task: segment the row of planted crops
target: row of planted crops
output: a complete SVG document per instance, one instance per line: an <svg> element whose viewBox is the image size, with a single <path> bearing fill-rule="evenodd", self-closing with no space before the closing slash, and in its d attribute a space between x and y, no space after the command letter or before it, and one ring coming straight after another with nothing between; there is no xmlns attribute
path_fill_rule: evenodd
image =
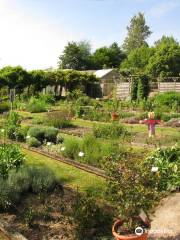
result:
<svg viewBox="0 0 180 240"><path fill-rule="evenodd" d="M178 191L180 184L180 148L178 143L174 146L174 142L178 142L178 126L174 129L164 126L163 132L176 136L172 146L159 148L152 148L152 144L145 147L133 146L132 142L140 128L138 124L134 129L120 122L111 122L111 112L117 110L120 121L129 119L138 121L146 116L138 102L136 106L127 102L120 103L103 101L93 100L83 96L79 97L75 100L69 99L68 101L52 102L51 96L41 97L34 98L27 102L23 101L16 102L16 110L2 115L1 122L1 140L0 153L2 161L0 165L1 183L0 207L2 212L18 211L19 203L26 202L25 206L18 213L21 217L17 220L25 223L25 229L17 228L23 233L30 235L37 231L36 226L38 221L46 222L47 229L51 229L50 222L54 224L62 224L60 228L66 233L68 239L112 239L111 227L114 218L120 217L124 221L122 227L114 230L119 234L125 234L134 233L134 229L139 225L145 230L149 225L138 218L140 212L151 213L162 197L173 191ZM80 162L103 169L107 176L107 180L103 180L103 187L97 188L98 178L94 180L94 186L85 193L78 193L74 190L66 188L61 177L61 172L55 172L46 165L45 160L43 165L38 164L39 156L29 162L16 142L25 144L29 147L35 147L50 154L54 154L68 158L76 162ZM178 119L179 115L172 110L176 105L177 98L173 103L171 111L162 108L163 117ZM84 124L84 132L72 136L72 129L78 131L78 122ZM39 232L39 239L42 239L43 230ZM15 143L6 144L9 139ZM135 108L131 113L127 110L131 108ZM25 198L30 195L31 202ZM85 121L81 120L96 120L96 122ZM44 102L45 108L41 109ZM31 103L33 108L28 108ZM65 231L71 229L70 233Z"/></svg>

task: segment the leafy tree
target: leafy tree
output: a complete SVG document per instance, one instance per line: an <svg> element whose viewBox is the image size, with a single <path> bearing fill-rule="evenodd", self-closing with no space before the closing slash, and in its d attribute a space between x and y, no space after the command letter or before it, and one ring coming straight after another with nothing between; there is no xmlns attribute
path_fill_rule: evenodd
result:
<svg viewBox="0 0 180 240"><path fill-rule="evenodd" d="M29 78L29 76L26 70L25 70L20 66L13 67L9 66L6 66L0 70L0 77L5 85L6 85L10 88L16 88L16 89L19 93L22 92L23 88L27 86Z"/></svg>
<svg viewBox="0 0 180 240"><path fill-rule="evenodd" d="M180 70L180 45L173 37L169 37L163 36L160 40L155 43L155 52L153 56L149 59L149 62L147 66L147 72L154 77L158 77L159 76L163 77L168 76L179 76Z"/></svg>
<svg viewBox="0 0 180 240"><path fill-rule="evenodd" d="M119 67L119 66L121 62L125 57L125 55L121 50L117 43L115 41L111 46L107 47L102 47L96 50L92 56L93 66L94 64L94 69L111 68L115 68Z"/></svg>
<svg viewBox="0 0 180 240"><path fill-rule="evenodd" d="M139 48L137 48L131 51L128 56L127 59L124 60L120 66L120 70L123 71L128 70L129 73L134 74L143 73L146 69L146 67L149 61L149 58L153 55L154 51L154 48L151 48L145 45L144 45Z"/></svg>
<svg viewBox="0 0 180 240"><path fill-rule="evenodd" d="M149 92L149 81L147 76L143 75L141 75L140 77L139 75L137 90L137 99L140 101L144 99L147 99Z"/></svg>
<svg viewBox="0 0 180 240"><path fill-rule="evenodd" d="M89 69L90 65L91 48L90 44L86 41L83 41L79 42L68 42L67 47L66 45L62 55L59 58L59 68L62 69L69 69L80 70L84 70Z"/></svg>
<svg viewBox="0 0 180 240"><path fill-rule="evenodd" d="M151 33L149 26L146 25L144 14L140 12L131 19L129 28L127 26L128 34L123 44L123 48L126 53L130 53L133 49L138 48L144 45L147 45L146 41L145 41L149 36Z"/></svg>
<svg viewBox="0 0 180 240"><path fill-rule="evenodd" d="M29 72L30 76L30 80L31 78L30 82L33 89L33 93L35 94L40 91L42 91L42 89L48 85L46 75L45 77L45 72L42 70L34 70Z"/></svg>

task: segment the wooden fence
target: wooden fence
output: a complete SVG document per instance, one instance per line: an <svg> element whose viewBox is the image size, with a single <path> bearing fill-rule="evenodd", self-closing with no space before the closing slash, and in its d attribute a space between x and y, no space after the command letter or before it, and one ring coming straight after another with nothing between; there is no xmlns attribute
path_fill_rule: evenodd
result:
<svg viewBox="0 0 180 240"><path fill-rule="evenodd" d="M151 83L150 86L150 93L153 92L158 92L160 93L167 92L171 91L180 92L180 82L160 82L158 83ZM130 98L131 86L132 85L128 82L121 82L123 83L118 83L116 86L116 95L118 99L125 99Z"/></svg>
<svg viewBox="0 0 180 240"><path fill-rule="evenodd" d="M116 89L116 95L118 99L125 99L130 97L130 92L131 84L128 82L124 82L117 84Z"/></svg>
<svg viewBox="0 0 180 240"><path fill-rule="evenodd" d="M161 82L159 83L158 84L158 88L159 92L163 93L164 92L173 91L180 92L180 82Z"/></svg>

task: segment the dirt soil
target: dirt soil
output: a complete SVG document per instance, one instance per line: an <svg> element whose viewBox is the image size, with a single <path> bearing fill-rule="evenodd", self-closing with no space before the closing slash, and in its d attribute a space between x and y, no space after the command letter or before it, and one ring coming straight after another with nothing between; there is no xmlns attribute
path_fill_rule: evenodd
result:
<svg viewBox="0 0 180 240"><path fill-rule="evenodd" d="M72 215L72 205L75 198L76 193L69 189L64 189L64 191L57 189L55 192L47 195L41 195L29 194L23 197L20 205L15 209L10 212L6 213L0 213L0 218L9 224L9 232L15 231L20 233L24 236L29 240L75 240L74 228L75 228L71 217Z"/></svg>
<svg viewBox="0 0 180 240"><path fill-rule="evenodd" d="M175 193L162 200L161 204L158 206L153 216L152 215L152 220L150 234L150 239L157 240L180 240L180 191L179 193Z"/></svg>

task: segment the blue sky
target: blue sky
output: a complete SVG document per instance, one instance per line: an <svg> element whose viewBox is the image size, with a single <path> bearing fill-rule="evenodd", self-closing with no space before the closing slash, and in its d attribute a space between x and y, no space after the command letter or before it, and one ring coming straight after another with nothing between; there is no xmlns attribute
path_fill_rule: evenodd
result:
<svg viewBox="0 0 180 240"><path fill-rule="evenodd" d="M148 41L150 45L164 34L167 35L172 35L180 42L180 0L0 0L0 27L1 31L0 46L0 67L7 65L21 65L28 69L43 69L52 66L57 67L58 56L62 53L64 47L68 41L75 41L86 40L90 41L93 50L98 47L109 45L115 41L121 45L127 33L126 28L132 16L140 11L145 13L147 24L151 27L152 34Z"/></svg>

